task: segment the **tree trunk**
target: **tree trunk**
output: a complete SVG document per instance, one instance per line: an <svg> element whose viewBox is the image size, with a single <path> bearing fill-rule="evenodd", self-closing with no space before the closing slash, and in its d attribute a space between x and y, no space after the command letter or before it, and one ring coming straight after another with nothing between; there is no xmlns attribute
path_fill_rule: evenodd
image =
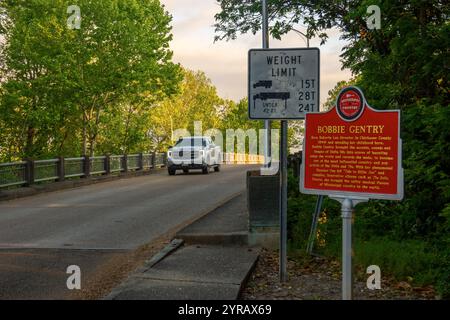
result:
<svg viewBox="0 0 450 320"><path fill-rule="evenodd" d="M92 157L94 156L94 151L95 137L91 137L90 139L89 152L89 156Z"/></svg>
<svg viewBox="0 0 450 320"><path fill-rule="evenodd" d="M32 157L33 155L33 146L35 134L35 130L33 127L29 126L27 130L27 139L25 149L25 157Z"/></svg>
<svg viewBox="0 0 450 320"><path fill-rule="evenodd" d="M84 108L83 109L83 123L82 140L82 154L83 156L86 155L87 149L87 119L86 114Z"/></svg>
<svg viewBox="0 0 450 320"><path fill-rule="evenodd" d="M130 103L128 110L126 123L124 139L122 144L123 146L123 151L126 155L128 153L129 149L128 141L129 135L130 125L132 112L133 110L131 105Z"/></svg>

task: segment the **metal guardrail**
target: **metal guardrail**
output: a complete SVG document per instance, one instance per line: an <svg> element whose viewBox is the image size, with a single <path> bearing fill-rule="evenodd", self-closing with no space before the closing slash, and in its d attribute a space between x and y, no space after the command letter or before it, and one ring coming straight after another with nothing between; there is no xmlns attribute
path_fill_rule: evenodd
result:
<svg viewBox="0 0 450 320"><path fill-rule="evenodd" d="M25 184L27 180L26 173L26 168L27 162L23 161L19 162L9 163L4 163L0 164L0 187L7 187Z"/></svg>
<svg viewBox="0 0 450 320"><path fill-rule="evenodd" d="M123 161L124 163L123 155L117 155L119 156L113 155L115 156L110 156L110 172L121 172L124 170Z"/></svg>
<svg viewBox="0 0 450 320"><path fill-rule="evenodd" d="M106 163L107 157L105 156L100 156L98 157L93 157L89 158L90 162L90 174L93 175L100 174L104 174L107 172L107 168Z"/></svg>
<svg viewBox="0 0 450 320"><path fill-rule="evenodd" d="M127 166L128 170L135 170L140 168L141 166L141 158L139 154L135 154L131 155L128 155L127 158Z"/></svg>
<svg viewBox="0 0 450 320"><path fill-rule="evenodd" d="M49 160L40 160L34 161L34 182L41 182L55 180L59 179L58 170L58 164L60 160L58 159L51 159Z"/></svg>
<svg viewBox="0 0 450 320"><path fill-rule="evenodd" d="M166 162L167 158L167 154L165 153L157 153L159 154L155 154L154 163L155 168L158 167L163 167Z"/></svg>
<svg viewBox="0 0 450 320"><path fill-rule="evenodd" d="M94 175L107 175L132 171L143 171L166 166L167 157L165 153L159 153L123 155L114 155L106 156L61 158L40 160L30 160L7 163L0 163L0 188L4 188L22 186L27 186L39 183L57 181L63 181L64 179L81 178L85 178Z"/></svg>
<svg viewBox="0 0 450 320"><path fill-rule="evenodd" d="M82 177L84 174L84 162L85 158L83 157L79 157L77 158L68 158L64 159L64 178Z"/></svg>
<svg viewBox="0 0 450 320"><path fill-rule="evenodd" d="M150 153L146 154L140 153L141 154L121 155L111 155L107 156L59 158L40 160L31 160L6 163L0 163L0 188L4 188L22 186L27 186L39 183L58 181L75 178L84 178L95 175L105 175L125 173L129 171L141 171L164 167L167 162L167 153ZM260 164L264 163L264 157L259 155L240 154L232 153L223 153L223 163L228 164Z"/></svg>
<svg viewBox="0 0 450 320"><path fill-rule="evenodd" d="M228 164L263 164L264 162L264 156L262 155L247 154L231 153L223 153L223 163Z"/></svg>
<svg viewBox="0 0 450 320"><path fill-rule="evenodd" d="M142 165L144 169L150 169L154 168L153 158L153 154L143 154L142 157Z"/></svg>

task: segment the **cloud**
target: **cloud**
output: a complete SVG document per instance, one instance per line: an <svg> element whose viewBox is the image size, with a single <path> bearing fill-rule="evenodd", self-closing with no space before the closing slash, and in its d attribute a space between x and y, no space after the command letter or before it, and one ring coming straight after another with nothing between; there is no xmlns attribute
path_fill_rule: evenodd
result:
<svg viewBox="0 0 450 320"><path fill-rule="evenodd" d="M174 38L170 46L174 51L174 60L191 69L204 71L218 89L218 93L224 98L239 100L247 96L247 55L249 49L261 47L261 33L255 35L249 34L240 36L235 40L227 42L223 41L214 43L214 15L221 9L214 0L160 0L165 5L166 9L173 17L173 30ZM329 39L326 45L320 47L321 53L321 103L326 101L328 91L333 88L338 81L350 79L351 73L347 70L342 70L339 56L345 43L339 39L340 35L337 29L329 30ZM283 37L282 41L271 39L271 47L277 48L290 47L306 47L305 40L295 32L291 32ZM320 39L311 39L310 47L319 47Z"/></svg>

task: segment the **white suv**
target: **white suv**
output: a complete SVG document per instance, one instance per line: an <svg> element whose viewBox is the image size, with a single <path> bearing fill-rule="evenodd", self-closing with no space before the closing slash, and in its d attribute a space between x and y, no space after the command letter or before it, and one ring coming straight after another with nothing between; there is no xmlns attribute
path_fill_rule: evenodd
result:
<svg viewBox="0 0 450 320"><path fill-rule="evenodd" d="M168 153L168 171L169 175L175 175L176 170L183 170L184 173L188 173L190 169L201 169L204 175L209 173L209 169L213 167L216 172L220 171L220 165L222 161L222 155L220 147L215 145L210 137L206 136L193 136L191 137L186 137L180 138L174 146L169 148Z"/></svg>

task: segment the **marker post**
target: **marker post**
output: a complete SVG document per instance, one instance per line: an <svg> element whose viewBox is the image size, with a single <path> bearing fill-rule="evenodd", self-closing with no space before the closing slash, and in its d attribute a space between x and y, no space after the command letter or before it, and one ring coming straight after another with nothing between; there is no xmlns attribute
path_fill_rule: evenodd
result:
<svg viewBox="0 0 450 320"><path fill-rule="evenodd" d="M368 199L361 198L357 199L344 198L338 197L333 197L331 198L341 203L342 231L342 300L352 300L353 296L353 264L352 260L353 254L353 241L352 230L354 215L354 206L359 203L368 201Z"/></svg>

